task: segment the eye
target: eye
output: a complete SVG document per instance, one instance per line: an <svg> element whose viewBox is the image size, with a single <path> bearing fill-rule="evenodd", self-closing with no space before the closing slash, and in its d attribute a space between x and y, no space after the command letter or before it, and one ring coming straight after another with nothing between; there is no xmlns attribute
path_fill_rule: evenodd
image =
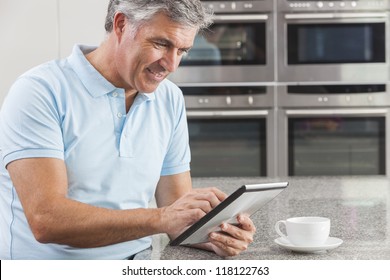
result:
<svg viewBox="0 0 390 280"><path fill-rule="evenodd" d="M184 56L189 52L185 50L180 50L179 48L178 53L178 55L182 56L183 54Z"/></svg>
<svg viewBox="0 0 390 280"><path fill-rule="evenodd" d="M161 41L155 41L154 44L156 48L166 48L168 47L168 43Z"/></svg>
<svg viewBox="0 0 390 280"><path fill-rule="evenodd" d="M178 55L183 56L187 56L189 52L189 49L179 49L178 51Z"/></svg>

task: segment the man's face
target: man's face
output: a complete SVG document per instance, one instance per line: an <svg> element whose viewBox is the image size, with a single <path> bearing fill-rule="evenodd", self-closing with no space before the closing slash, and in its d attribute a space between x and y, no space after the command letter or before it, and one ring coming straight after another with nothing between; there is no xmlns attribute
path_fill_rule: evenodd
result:
<svg viewBox="0 0 390 280"><path fill-rule="evenodd" d="M135 35L131 31L131 26L126 24L119 42L119 47L116 58L116 64L120 82L125 90L131 90L148 93L152 92L156 89L160 82L177 69L183 54L191 48L193 43L194 38L197 32L196 28L185 27L169 20L165 15L159 14L139 29Z"/></svg>

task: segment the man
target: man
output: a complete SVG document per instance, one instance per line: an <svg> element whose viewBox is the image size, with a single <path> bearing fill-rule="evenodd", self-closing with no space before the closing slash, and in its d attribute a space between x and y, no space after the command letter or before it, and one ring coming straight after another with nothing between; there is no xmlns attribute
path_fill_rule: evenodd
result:
<svg viewBox="0 0 390 280"><path fill-rule="evenodd" d="M188 135L183 97L179 89L165 78L178 67L181 57L191 48L196 33L210 24L210 17L198 1L190 0L131 0L112 0L109 4L105 27L107 32L106 40L97 48L76 45L71 56L63 60L50 62L31 70L19 78L12 87L2 107L0 148L2 155L0 197L0 227L2 238L0 252L0 259L126 259L151 246L151 235L166 232L172 239L221 202L227 196L216 188L192 190L189 169L190 154L188 146ZM252 241L255 228L251 220L243 215L238 217L239 226L222 225L222 233L210 234L209 242L198 246L224 256L234 256L245 250ZM158 209L148 208L148 204L155 195Z"/></svg>

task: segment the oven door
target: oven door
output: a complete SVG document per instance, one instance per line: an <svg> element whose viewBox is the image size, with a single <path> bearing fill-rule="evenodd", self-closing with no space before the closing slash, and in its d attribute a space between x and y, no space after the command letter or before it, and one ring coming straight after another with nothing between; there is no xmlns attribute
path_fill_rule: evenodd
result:
<svg viewBox="0 0 390 280"><path fill-rule="evenodd" d="M230 111L224 110L211 111L199 110L187 111L191 152L191 172L193 177L220 177L243 176L274 176L274 161L275 157L274 153L273 138L274 117L272 112L268 110L234 110Z"/></svg>
<svg viewBox="0 0 390 280"><path fill-rule="evenodd" d="M389 109L373 109L301 110L282 110L279 114L279 142L279 175L286 176L358 175L389 175L389 165L386 160L390 155L387 140L389 136Z"/></svg>
<svg viewBox="0 0 390 280"><path fill-rule="evenodd" d="M285 82L296 81L354 81L358 82L367 81L371 82L378 81L387 81L389 77L389 55L386 51L388 47L387 37L388 23L388 12L374 12L372 13L347 13L285 14L281 18L279 33L281 37L278 52L279 56L279 81Z"/></svg>
<svg viewBox="0 0 390 280"><path fill-rule="evenodd" d="M176 72L171 74L170 79L178 84L189 83L228 82L249 82L274 81L273 44L273 14L251 14L227 15L215 15L214 24L205 32L196 36L193 47L188 54L183 57L180 66Z"/></svg>

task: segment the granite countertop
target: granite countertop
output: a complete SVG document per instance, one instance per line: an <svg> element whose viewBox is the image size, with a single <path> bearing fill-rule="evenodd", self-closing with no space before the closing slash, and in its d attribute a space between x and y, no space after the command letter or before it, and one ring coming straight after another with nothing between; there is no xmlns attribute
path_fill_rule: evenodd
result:
<svg viewBox="0 0 390 280"><path fill-rule="evenodd" d="M241 185L266 182L289 181L289 187L251 217L257 228L255 239L246 252L228 259L301 260L319 260L323 259L338 260L353 260L358 259L363 260L374 259L390 260L390 178L383 176L358 176L354 177L299 177L275 178L193 178L193 187L200 187L217 186L229 194ZM339 238L343 240L343 244L337 248L319 253L298 253L281 247L273 241L279 237L274 230L274 224L279 220L297 216L322 216L331 218L331 227L330 236ZM221 259L217 255L206 251L181 246L175 247L168 245L168 239L166 235L158 235L154 237L152 259Z"/></svg>

